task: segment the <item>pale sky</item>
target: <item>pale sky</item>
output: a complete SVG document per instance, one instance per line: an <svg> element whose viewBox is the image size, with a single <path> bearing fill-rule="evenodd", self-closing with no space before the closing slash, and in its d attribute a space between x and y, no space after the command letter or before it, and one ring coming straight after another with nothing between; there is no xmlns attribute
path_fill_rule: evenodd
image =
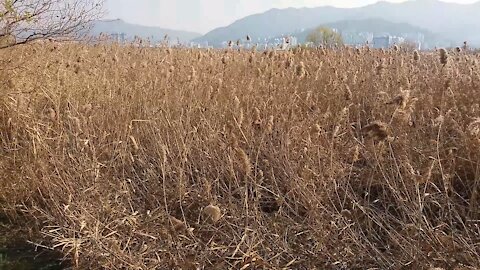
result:
<svg viewBox="0 0 480 270"><path fill-rule="evenodd" d="M313 7L329 5L339 7L357 7L377 2L377 0L107 0L107 4L108 18L119 18L129 22L143 25L156 26L177 30L185 30L198 32L203 34L215 28L228 25L240 18L253 14L263 12L272 8L303 7ZM455 2L464 4L476 2L478 0L442 0L446 2ZM402 0L392 0L389 2L402 2Z"/></svg>

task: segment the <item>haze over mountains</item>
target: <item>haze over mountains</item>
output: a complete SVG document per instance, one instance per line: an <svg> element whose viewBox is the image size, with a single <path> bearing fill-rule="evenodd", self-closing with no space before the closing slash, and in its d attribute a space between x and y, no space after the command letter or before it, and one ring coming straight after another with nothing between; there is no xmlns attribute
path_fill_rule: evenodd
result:
<svg viewBox="0 0 480 270"><path fill-rule="evenodd" d="M343 33L344 41L349 44L356 43L364 43L364 40L360 41L361 36L358 33L369 33L373 36L381 36L387 34L395 36L400 36L408 34L413 34L411 35L419 34L423 35L424 42L428 43L433 46L440 44L445 44L453 42L439 35L435 34L428 30L405 23L395 23L382 19L372 18L374 19L346 20L323 24L321 25L332 29L336 29ZM298 38L298 42L302 43L307 42L307 37L309 33L315 29L311 28L300 32L296 32L289 34ZM353 34L357 33L357 35Z"/></svg>
<svg viewBox="0 0 480 270"><path fill-rule="evenodd" d="M273 9L261 14L252 15L239 20L228 26L215 29L200 38L195 39L198 43L207 41L212 44L217 44L225 40L234 40L248 34L253 38L266 38L274 36L280 36L286 33L294 33L304 29L314 28L320 25L341 21L371 19L376 18L395 23L403 23L422 28L454 42L459 42L466 40L476 44L480 44L480 34L477 29L480 25L480 2L466 5L442 2L435 0L414 0L401 3L380 2L360 8L337 8L333 7Z"/></svg>
<svg viewBox="0 0 480 270"><path fill-rule="evenodd" d="M167 29L162 28L158 27L144 26L133 24L131 24L119 19L114 20L108 20L96 21L93 26L91 33L96 36L101 33L110 34L119 34L124 33L127 40L132 40L136 36L147 39L148 38L153 41L156 42L160 41L164 39L165 35L168 35L171 41L175 42L179 41L182 43L184 43L201 36L201 34L192 32Z"/></svg>
<svg viewBox="0 0 480 270"><path fill-rule="evenodd" d="M437 0L411 0L406 2L398 3L382 2L358 8L338 8L329 6L314 8L303 8L273 9L266 12L245 17L227 26L217 28L202 36L200 34L149 27L130 25L121 21L116 21L108 23L100 23L95 27L95 31L108 32L121 32L143 36L163 36L165 32L172 38L178 38L182 41L190 41L212 45L219 45L226 41L240 39L249 34L254 41L267 39L295 33L302 39L302 34L313 28L322 25L342 27L351 29L356 23L363 26L357 31L374 32L380 29L391 34L406 32L418 32L435 41L457 45L466 40L472 45L480 46L480 16L480 2L469 4L459 4L442 2ZM163 35L157 35L159 31Z"/></svg>

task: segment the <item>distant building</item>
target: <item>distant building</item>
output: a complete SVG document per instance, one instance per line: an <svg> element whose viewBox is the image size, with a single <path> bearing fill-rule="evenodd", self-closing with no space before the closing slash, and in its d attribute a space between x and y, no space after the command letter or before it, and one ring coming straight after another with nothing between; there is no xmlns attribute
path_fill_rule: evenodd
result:
<svg viewBox="0 0 480 270"><path fill-rule="evenodd" d="M290 42L290 46L294 47L298 45L298 38L293 36L289 38L291 39Z"/></svg>
<svg viewBox="0 0 480 270"><path fill-rule="evenodd" d="M390 46L395 45L400 45L404 43L405 42L405 38L403 37L393 36L392 35L391 40Z"/></svg>
<svg viewBox="0 0 480 270"><path fill-rule="evenodd" d="M120 43L125 43L126 41L126 34L124 33L114 33L110 35L112 36L111 37L112 41Z"/></svg>
<svg viewBox="0 0 480 270"><path fill-rule="evenodd" d="M209 45L208 41L205 41L201 42L191 42L187 44L187 46L193 48L197 48L201 49L202 48L209 48L213 47ZM164 41L160 43L162 46L166 46L170 45L166 42Z"/></svg>
<svg viewBox="0 0 480 270"><path fill-rule="evenodd" d="M388 48L390 45L390 36L383 36L381 37L373 37L372 42L373 49L374 48L378 48L376 49L384 48Z"/></svg>
<svg viewBox="0 0 480 270"><path fill-rule="evenodd" d="M341 32L341 33L344 44L352 46L362 46L366 44L371 44L372 42L373 37L373 33L366 32L346 31Z"/></svg>
<svg viewBox="0 0 480 270"><path fill-rule="evenodd" d="M378 48L376 49L384 48L388 48L394 45L400 45L404 43L405 42L405 38L401 37L386 35L387 36L373 37L372 43L373 48Z"/></svg>
<svg viewBox="0 0 480 270"><path fill-rule="evenodd" d="M294 36L284 36L280 44L276 39L276 43L280 45L281 48L286 49L292 47L294 47L298 45L298 39Z"/></svg>
<svg viewBox="0 0 480 270"><path fill-rule="evenodd" d="M407 33L402 35L402 36L406 38L404 39L412 45L418 50L429 48L427 47L425 35L422 33Z"/></svg>

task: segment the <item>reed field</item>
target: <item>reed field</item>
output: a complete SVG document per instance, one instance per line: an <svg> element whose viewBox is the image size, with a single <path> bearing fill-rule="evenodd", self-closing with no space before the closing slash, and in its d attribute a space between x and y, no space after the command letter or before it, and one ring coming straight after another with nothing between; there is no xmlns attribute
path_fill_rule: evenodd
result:
<svg viewBox="0 0 480 270"><path fill-rule="evenodd" d="M388 50L358 49L295 49L280 51L174 49L111 45L87 45L47 42L0 50L0 218L11 233L18 232L34 246L60 251L75 269L457 269L479 269L480 262L480 55L472 51L445 50L418 52L396 47Z"/></svg>

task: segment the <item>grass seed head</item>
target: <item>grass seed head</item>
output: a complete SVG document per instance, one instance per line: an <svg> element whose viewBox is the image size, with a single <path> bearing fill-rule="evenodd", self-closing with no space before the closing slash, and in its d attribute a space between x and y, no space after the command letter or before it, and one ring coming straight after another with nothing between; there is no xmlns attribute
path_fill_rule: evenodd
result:
<svg viewBox="0 0 480 270"><path fill-rule="evenodd" d="M347 85L346 84L345 91L345 99L348 101L352 100L353 96L352 92L351 91L349 86Z"/></svg>
<svg viewBox="0 0 480 270"><path fill-rule="evenodd" d="M304 62L300 62L298 66L297 64L296 71L296 75L301 78L302 78L306 76L306 71Z"/></svg>
<svg viewBox="0 0 480 270"><path fill-rule="evenodd" d="M136 139L132 136L128 137L130 138L132 145L133 149L136 151L140 150L139 149L138 143L137 143Z"/></svg>
<svg viewBox="0 0 480 270"><path fill-rule="evenodd" d="M56 111L52 108L50 108L49 107L48 112L47 114L51 121L52 119L52 121L56 120L57 116L57 115Z"/></svg>
<svg viewBox="0 0 480 270"><path fill-rule="evenodd" d="M402 93L385 104L390 105L397 105L402 108L404 108L406 107L410 97L410 91L402 91Z"/></svg>
<svg viewBox="0 0 480 270"><path fill-rule="evenodd" d="M204 218L214 223L218 222L221 219L222 215L220 208L217 206L210 204L203 209Z"/></svg>
<svg viewBox="0 0 480 270"><path fill-rule="evenodd" d="M239 147L238 147L234 150L236 150L238 158L238 161L243 174L246 176L249 176L251 172L251 162L249 157L243 149Z"/></svg>
<svg viewBox="0 0 480 270"><path fill-rule="evenodd" d="M267 133L270 134L273 132L274 122L274 116L272 115L270 115L267 123Z"/></svg>
<svg viewBox="0 0 480 270"><path fill-rule="evenodd" d="M255 56L252 52L252 54L250 54L249 59L250 60L248 60L250 64L253 64L255 61Z"/></svg>
<svg viewBox="0 0 480 270"><path fill-rule="evenodd" d="M419 61L420 60L420 56L418 51L416 49L413 53L414 62L415 61Z"/></svg>
<svg viewBox="0 0 480 270"><path fill-rule="evenodd" d="M440 48L439 51L440 63L445 66L446 64L447 66L448 62L449 56L447 50L443 48Z"/></svg>
<svg viewBox="0 0 480 270"><path fill-rule="evenodd" d="M375 121L370 124L362 128L361 132L376 140L381 141L387 139L389 132L388 125L380 121Z"/></svg>
<svg viewBox="0 0 480 270"><path fill-rule="evenodd" d="M469 133L473 136L475 137L479 137L480 139L480 118L478 118L473 121L473 122L469 124L468 129Z"/></svg>
<svg viewBox="0 0 480 270"><path fill-rule="evenodd" d="M261 118L261 113L259 109L257 108L255 108L254 111L254 124L256 125L260 125L262 121Z"/></svg>
<svg viewBox="0 0 480 270"><path fill-rule="evenodd" d="M182 221L172 216L170 216L170 220L174 230L178 232L186 229L186 224Z"/></svg>

